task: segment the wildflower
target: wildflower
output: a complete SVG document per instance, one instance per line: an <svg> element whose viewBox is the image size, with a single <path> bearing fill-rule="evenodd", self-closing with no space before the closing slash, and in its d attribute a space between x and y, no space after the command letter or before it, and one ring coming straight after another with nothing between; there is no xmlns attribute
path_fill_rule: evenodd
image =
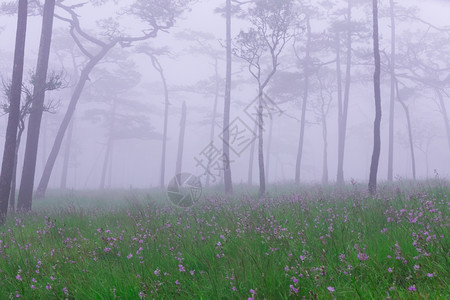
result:
<svg viewBox="0 0 450 300"><path fill-rule="evenodd" d="M130 253L131 254L127 255L127 259L130 259L134 256Z"/></svg>
<svg viewBox="0 0 450 300"><path fill-rule="evenodd" d="M328 291L332 293L332 292L336 292L335 291L334 287L329 286L328 288L327 286Z"/></svg>
<svg viewBox="0 0 450 300"><path fill-rule="evenodd" d="M418 265L414 265L414 269L417 270L421 267Z"/></svg>
<svg viewBox="0 0 450 300"><path fill-rule="evenodd" d="M393 271L393 269L389 267L388 270L389 273L392 273Z"/></svg>
<svg viewBox="0 0 450 300"><path fill-rule="evenodd" d="M417 290L415 286L416 285L413 285L407 288L409 289L407 290L412 291L416 291Z"/></svg>
<svg viewBox="0 0 450 300"><path fill-rule="evenodd" d="M31 285L30 287L32 290L36 289L35 285Z"/></svg>
<svg viewBox="0 0 450 300"><path fill-rule="evenodd" d="M427 273L427 277L431 278L432 277L435 275L432 273Z"/></svg>
<svg viewBox="0 0 450 300"><path fill-rule="evenodd" d="M68 294L68 290L65 286L62 290L64 294Z"/></svg>
<svg viewBox="0 0 450 300"><path fill-rule="evenodd" d="M175 283L177 285L179 285L180 284L178 280L176 280Z"/></svg>
<svg viewBox="0 0 450 300"><path fill-rule="evenodd" d="M17 276L16 274L16 279L20 281L22 281L22 279L19 273Z"/></svg>
<svg viewBox="0 0 450 300"><path fill-rule="evenodd" d="M290 287L291 291L295 293L296 295L299 291L300 290L296 288L292 285L290 285Z"/></svg>
<svg viewBox="0 0 450 300"><path fill-rule="evenodd" d="M299 257L301 261L304 261L305 260L305 256L301 255L299 256L301 257Z"/></svg>
<svg viewBox="0 0 450 300"><path fill-rule="evenodd" d="M51 285L47 283L46 288L48 290L52 289L51 288Z"/></svg>
<svg viewBox="0 0 450 300"><path fill-rule="evenodd" d="M188 272L193 276L195 272L195 270L191 270L191 271Z"/></svg>
<svg viewBox="0 0 450 300"><path fill-rule="evenodd" d="M53 282L55 279L57 279L52 276L50 276L50 278Z"/></svg>
<svg viewBox="0 0 450 300"><path fill-rule="evenodd" d="M256 295L256 291L252 289L249 290L249 291L252 295Z"/></svg>

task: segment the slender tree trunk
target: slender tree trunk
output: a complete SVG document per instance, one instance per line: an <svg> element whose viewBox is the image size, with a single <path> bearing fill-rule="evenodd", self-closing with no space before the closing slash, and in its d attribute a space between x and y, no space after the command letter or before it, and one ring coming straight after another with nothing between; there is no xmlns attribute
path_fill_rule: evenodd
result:
<svg viewBox="0 0 450 300"><path fill-rule="evenodd" d="M393 182L393 167L394 159L393 161L394 151L394 134L395 98L395 82L396 52L396 34L395 11L395 4L394 0L390 0L390 10L391 32L391 40L390 75L391 76L390 81L390 97L389 120L389 139L388 162L388 174L387 178L389 182Z"/></svg>
<svg viewBox="0 0 450 300"><path fill-rule="evenodd" d="M231 83L232 61L232 50L231 27L231 0L226 0L226 75L225 90L224 109L223 132L223 153L224 159L223 163L224 173L224 178L225 194L232 194L233 192L230 159L229 141L230 135L229 129L230 117L231 95Z"/></svg>
<svg viewBox="0 0 450 300"><path fill-rule="evenodd" d="M21 115L20 118L17 136L16 146L15 153L14 162L14 166L11 184L11 189L9 199L9 209L11 212L15 212L15 204L16 193L17 171L18 161L19 155L19 151L21 142L21 138L25 127L24 121L22 117L26 117L23 115Z"/></svg>
<svg viewBox="0 0 450 300"><path fill-rule="evenodd" d="M344 94L342 110L341 109L342 114L338 128L339 132L338 141L338 161L337 184L344 184L344 156L345 152L346 132L347 124L348 108L350 91L351 79L351 70L352 48L352 28L351 24L352 18L352 0L348 0L347 15L347 43L346 47L347 52L346 65L346 73Z"/></svg>
<svg viewBox="0 0 450 300"><path fill-rule="evenodd" d="M327 126L326 115L322 113L322 128L323 148L323 161L322 180L322 184L326 185L327 184L328 184L328 146L327 131L328 133Z"/></svg>
<svg viewBox="0 0 450 300"><path fill-rule="evenodd" d="M445 128L446 130L447 140L450 150L450 123L444 99L442 93L442 92L437 89L434 91L437 93L439 101L440 110L443 118Z"/></svg>
<svg viewBox="0 0 450 300"><path fill-rule="evenodd" d="M407 106L404 102L402 98L400 96L398 83L394 76L397 96L397 98L401 105L404 110L407 121L408 134L409 146L410 146L411 162L412 169L413 179L416 180L416 173L415 158L414 145L413 140L412 127L409 110Z"/></svg>
<svg viewBox="0 0 450 300"><path fill-rule="evenodd" d="M269 133L267 145L266 159L265 170L265 175L267 183L269 182L269 175L271 151L272 142L273 130L273 125L274 121L271 117L269 128Z"/></svg>
<svg viewBox="0 0 450 300"><path fill-rule="evenodd" d="M67 181L69 164L71 147L73 135L74 119L72 119L69 124L68 133L65 142L65 146L63 162L62 176L61 177L60 189L66 189L67 187Z"/></svg>
<svg viewBox="0 0 450 300"><path fill-rule="evenodd" d="M100 184L100 189L104 189L105 187L106 178L108 167L109 167L110 171L112 166L111 166L110 162L111 158L114 139L115 126L116 112L117 103L117 99L115 96L112 100L112 104L110 116L111 117L109 127L108 139L107 141L105 154Z"/></svg>
<svg viewBox="0 0 450 300"><path fill-rule="evenodd" d="M381 142L381 135L380 131L381 123L381 99L380 76L381 69L380 56L379 45L378 22L378 0L373 0L373 40L374 46L373 46L375 66L374 81L375 109L376 107L374 126L374 138L373 151L370 169L369 180L369 184L368 186L370 194L374 195L376 193L377 185L377 174L380 154Z"/></svg>
<svg viewBox="0 0 450 300"><path fill-rule="evenodd" d="M109 137L106 145L106 149L104 158L101 176L100 184L99 188L102 190L106 189L105 188L106 177L107 173L108 167L110 168L109 164L112 146L112 141L111 137Z"/></svg>
<svg viewBox="0 0 450 300"><path fill-rule="evenodd" d="M42 116L44 108L45 93L46 89L47 73L48 68L52 35L55 4L55 0L46 0L44 4L42 28L34 85L33 92L33 100L31 104L28 126L23 168L18 198L18 202L17 207L18 211L30 211L32 207L32 201L36 167L37 159L37 155Z"/></svg>
<svg viewBox="0 0 450 300"><path fill-rule="evenodd" d="M263 107L263 91L260 86L259 90L258 105L258 155L259 177L259 192L258 194L260 198L265 194L266 187L264 167L264 152L263 154L264 147L263 140L264 142L263 135L264 130Z"/></svg>
<svg viewBox="0 0 450 300"><path fill-rule="evenodd" d="M298 184L300 183L301 168L301 164L303 152L304 136L306 121L306 112L308 99L309 89L310 56L311 36L311 29L309 16L306 17L307 29L307 35L306 50L304 67L305 81L303 93L303 98L301 116L300 134L299 139L297 154L295 173L295 183Z"/></svg>
<svg viewBox="0 0 450 300"><path fill-rule="evenodd" d="M45 195L52 171L60 150L64 136L70 121L75 111L77 103L84 88L86 82L90 73L97 63L108 53L110 49L114 47L116 43L113 42L104 47L97 55L91 58L82 71L68 106L66 113L58 130L53 146L51 150L40 181L36 191L36 197L42 197Z"/></svg>
<svg viewBox="0 0 450 300"><path fill-rule="evenodd" d="M253 141L251 146L250 149L249 163L248 170L248 177L247 181L248 185L252 185L253 183L253 172L254 156L256 144L256 141ZM258 127L258 123L256 122L255 122L253 130L254 133L256 133Z"/></svg>
<svg viewBox="0 0 450 300"><path fill-rule="evenodd" d="M11 185L11 181L13 173L16 148L17 133L20 116L20 103L22 88L25 43L27 22L28 0L19 0L18 5L18 14L15 47L14 59L10 99L10 103L3 156L2 165L0 176L0 224L4 224L6 220Z"/></svg>
<svg viewBox="0 0 450 300"><path fill-rule="evenodd" d="M338 180L342 179L343 182L343 162L339 159L340 147L341 131L342 131L341 127L343 123L342 121L343 117L343 92L342 83L341 60L340 35L339 30L336 35L336 74L338 94L338 133L338 155L337 178L337 184L343 184Z"/></svg>
<svg viewBox="0 0 450 300"><path fill-rule="evenodd" d="M181 117L180 124L180 128L178 146L178 150L176 166L176 176L181 173L182 169L182 162L184 146L185 129L186 125L186 104L187 103L183 102L182 107Z"/></svg>
<svg viewBox="0 0 450 300"><path fill-rule="evenodd" d="M213 109L211 123L210 137L210 141L213 142L214 140L216 122L217 114L217 109L219 94L220 84L220 80L218 72L218 59L216 59L215 62L215 78L216 82L215 91L215 95ZM210 165L211 161L208 161L208 165L207 168L208 172L206 172L206 186L209 187L210 183L210 171L209 173Z"/></svg>

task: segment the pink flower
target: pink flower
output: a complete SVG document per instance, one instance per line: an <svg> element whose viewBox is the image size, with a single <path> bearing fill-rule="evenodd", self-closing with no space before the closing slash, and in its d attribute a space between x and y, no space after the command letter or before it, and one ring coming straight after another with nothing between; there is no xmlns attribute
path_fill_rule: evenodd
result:
<svg viewBox="0 0 450 300"><path fill-rule="evenodd" d="M257 294L256 293L256 291L252 289L250 289L249 292L253 295Z"/></svg>
<svg viewBox="0 0 450 300"><path fill-rule="evenodd" d="M427 273L427 277L431 277L430 278L434 276L434 274L432 273Z"/></svg>
<svg viewBox="0 0 450 300"><path fill-rule="evenodd" d="M407 288L409 289L407 290L412 291L416 291L417 290L415 286L416 285L413 285Z"/></svg>
<svg viewBox="0 0 450 300"><path fill-rule="evenodd" d="M392 273L393 271L393 269L389 267L388 270L389 273Z"/></svg>
<svg viewBox="0 0 450 300"><path fill-rule="evenodd" d="M22 279L19 273L17 276L16 274L16 279L20 281L22 281Z"/></svg>
<svg viewBox="0 0 450 300"><path fill-rule="evenodd" d="M177 285L179 285L180 284L178 280L176 280L175 283Z"/></svg>
<svg viewBox="0 0 450 300"><path fill-rule="evenodd" d="M127 255L127 259L130 259L134 256L130 253L131 254Z"/></svg>
<svg viewBox="0 0 450 300"><path fill-rule="evenodd" d="M328 291L331 292L335 292L335 291L334 287L329 286L328 288L327 286Z"/></svg>

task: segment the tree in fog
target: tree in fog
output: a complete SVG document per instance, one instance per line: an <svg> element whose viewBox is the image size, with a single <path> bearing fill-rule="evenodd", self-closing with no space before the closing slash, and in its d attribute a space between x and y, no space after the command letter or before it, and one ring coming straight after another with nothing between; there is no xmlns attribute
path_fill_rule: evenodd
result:
<svg viewBox="0 0 450 300"><path fill-rule="evenodd" d="M183 100L181 112L180 126L179 132L178 147L176 164L176 168L175 173L177 177L181 172L182 170L182 164L184 148L185 133L186 125L186 119L187 111L186 104Z"/></svg>
<svg viewBox="0 0 450 300"><path fill-rule="evenodd" d="M32 202L33 191L39 138L42 116L44 109L44 105L48 65L49 65L50 49L52 37L55 5L55 0L45 0L43 11L41 36L33 91L33 100L31 104L30 116L28 122L27 138L26 143L22 174L18 196L18 202L17 209L20 211L30 211Z"/></svg>
<svg viewBox="0 0 450 300"><path fill-rule="evenodd" d="M77 9L86 5L86 3L81 3L69 6L59 2L57 4L65 15L57 15L58 18L66 22L70 25L70 31L73 38L78 47L89 60L84 66L70 101L65 115L58 131L36 192L36 196L44 196L47 189L48 183L66 131L76 108L79 99L90 73L93 69L105 56L112 49L118 45L125 47L130 46L132 43L145 40L156 37L161 30L167 30L173 27L176 17L180 15L191 1L187 0L170 0L162 2L157 0L137 0L126 10L127 14L122 15L132 17L143 26L140 35L132 36L124 32L120 24L110 19L106 19L100 22L102 32L99 37L89 33L81 27L79 15L77 13Z"/></svg>
<svg viewBox="0 0 450 300"><path fill-rule="evenodd" d="M379 42L378 15L378 0L373 0L373 6L372 10L373 14L373 48L375 69L374 74L374 87L375 109L374 134L373 150L370 168L369 181L368 187L369 191L372 195L376 193L377 185L377 176L380 153L381 143L381 136L380 132L381 122L381 63L380 55Z"/></svg>
<svg viewBox="0 0 450 300"><path fill-rule="evenodd" d="M292 37L291 28L295 16L293 2L289 0L278 1L272 0L261 0L253 3L248 10L248 18L253 26L247 31L241 31L235 40L235 45L234 54L240 58L247 62L249 71L252 77L256 80L258 87L258 91L256 113L256 119L258 134L258 154L259 176L259 196L262 196L265 192L266 187L264 165L263 144L264 120L263 114L264 112L264 93L265 89L276 72L279 64L279 58L288 41ZM268 66L263 63L266 57L269 61Z"/></svg>
<svg viewBox="0 0 450 300"><path fill-rule="evenodd" d="M23 84L22 89L21 106L20 111L15 153L13 173L11 184L11 188L9 200L9 207L10 211L15 211L16 183L19 148L20 148L23 133L25 129L25 123L28 116L31 112L32 101L34 100L33 95L32 88L35 77L33 73L28 84ZM61 74L56 73L52 73L49 77L45 85L45 90L48 91L56 90L61 88L63 84ZM5 114L9 113L10 107L11 87L11 83L3 82L3 89L5 101L1 107ZM42 110L48 112L52 112L56 109L57 103L56 104L50 101L42 106Z"/></svg>
<svg viewBox="0 0 450 300"><path fill-rule="evenodd" d="M164 188L165 174L166 155L167 141L168 121L169 117L169 108L170 104L169 97L169 91L165 74L164 69L160 61L159 56L166 56L169 54L168 50L164 48L156 49L146 44L144 45L140 45L136 50L150 57L151 62L152 66L158 73L160 77L163 88L164 96L164 110L163 131L161 156L160 179L160 189Z"/></svg>
<svg viewBox="0 0 450 300"><path fill-rule="evenodd" d="M12 80L11 84L10 103L8 118L8 122L6 130L6 136L0 178L0 224L4 224L6 218L12 178L15 158L17 133L18 129L20 113L20 103L22 88L22 83L24 59L25 42L27 22L28 0L19 0L18 5L18 10L16 36Z"/></svg>

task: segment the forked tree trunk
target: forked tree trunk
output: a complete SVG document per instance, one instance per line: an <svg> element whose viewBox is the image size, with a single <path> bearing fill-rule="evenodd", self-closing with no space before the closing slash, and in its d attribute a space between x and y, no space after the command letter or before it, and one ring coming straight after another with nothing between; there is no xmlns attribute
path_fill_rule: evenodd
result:
<svg viewBox="0 0 450 300"><path fill-rule="evenodd" d="M25 43L27 22L28 0L19 0L18 5L18 14L15 47L13 70L11 88L10 103L3 156L0 178L0 224L4 224L7 214L9 198L10 194L11 182L14 166L16 149L17 133L20 116L20 103L22 88Z"/></svg>
<svg viewBox="0 0 450 300"><path fill-rule="evenodd" d="M379 45L378 22L378 0L373 0L373 40L374 46L373 46L375 66L374 79L375 112L374 131L374 138L373 151L370 169L368 189L370 194L373 195L376 193L377 187L377 174L380 154L381 142L381 135L380 131L381 123L381 98L380 77L381 67Z"/></svg>
<svg viewBox="0 0 450 300"><path fill-rule="evenodd" d="M182 164L184 145L185 130L186 124L186 104L187 103L183 102L182 107L181 117L180 124L180 128L178 144L178 149L176 165L176 176L177 176L181 173L182 169Z"/></svg>
<svg viewBox="0 0 450 300"><path fill-rule="evenodd" d="M232 49L231 26L231 0L226 0L226 76L225 89L224 108L223 131L223 155L224 159L223 164L224 174L224 178L225 194L232 194L233 192L231 172L230 159L229 139L230 137L229 127L230 121L231 92L231 83L232 61Z"/></svg>
<svg viewBox="0 0 450 300"><path fill-rule="evenodd" d="M42 116L44 108L44 103L46 87L47 73L49 61L51 41L53 28L53 24L55 4L55 0L46 0L43 9L43 17L41 37L33 91L33 100L31 104L29 120L28 123L27 136L22 174L18 196L18 202L17 209L20 211L30 211L32 206L33 191L36 167L37 159L37 155Z"/></svg>
<svg viewBox="0 0 450 300"><path fill-rule="evenodd" d="M393 161L394 151L394 135L395 97L395 89L396 91L395 82L396 52L396 34L395 11L395 4L394 0L390 0L390 11L391 33L391 44L390 67L390 97L389 120L389 138L388 161L388 174L387 178L391 183L393 180L393 167L394 159Z"/></svg>

